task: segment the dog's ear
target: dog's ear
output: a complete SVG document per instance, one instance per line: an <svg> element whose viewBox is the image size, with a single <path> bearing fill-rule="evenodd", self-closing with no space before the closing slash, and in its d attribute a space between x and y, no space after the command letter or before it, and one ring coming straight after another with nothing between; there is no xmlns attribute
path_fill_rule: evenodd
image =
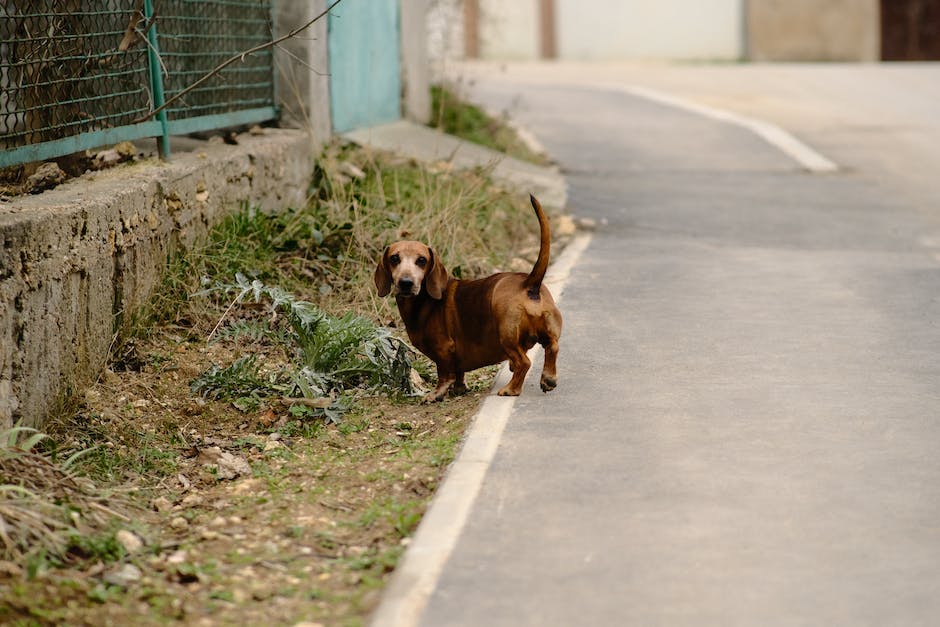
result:
<svg viewBox="0 0 940 627"><path fill-rule="evenodd" d="M387 259L389 248L386 247L376 267L374 275L374 281L378 291L378 295L381 297L387 296L390 292L392 279L391 274L388 268Z"/></svg>
<svg viewBox="0 0 940 627"><path fill-rule="evenodd" d="M443 298L443 293L448 281L448 273L442 262L438 258L433 249L429 248L430 257L428 269L425 276L425 282L428 295L434 299L439 300Z"/></svg>

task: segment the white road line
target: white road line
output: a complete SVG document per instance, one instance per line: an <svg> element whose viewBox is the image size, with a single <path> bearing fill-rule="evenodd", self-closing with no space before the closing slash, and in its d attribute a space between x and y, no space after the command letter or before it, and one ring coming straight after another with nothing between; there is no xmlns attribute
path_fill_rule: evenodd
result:
<svg viewBox="0 0 940 627"><path fill-rule="evenodd" d="M515 397L498 397L494 392L507 383L510 375L505 363L497 376L490 394L486 397L473 421L459 454L451 465L383 595L382 600L371 621L373 627L412 627L418 623L430 597L435 588L444 565L456 544L496 451L502 434L515 403ZM591 240L591 235L583 234L575 237L550 268L545 280L557 302L561 301L564 289L573 267ZM537 345L529 354L534 366L541 347Z"/></svg>
<svg viewBox="0 0 940 627"><path fill-rule="evenodd" d="M597 86L619 91L655 102L694 113L717 120L736 125L751 131L793 159L802 167L811 173L831 173L839 169L835 163L775 124L728 111L692 102L641 86L628 86L610 83Z"/></svg>

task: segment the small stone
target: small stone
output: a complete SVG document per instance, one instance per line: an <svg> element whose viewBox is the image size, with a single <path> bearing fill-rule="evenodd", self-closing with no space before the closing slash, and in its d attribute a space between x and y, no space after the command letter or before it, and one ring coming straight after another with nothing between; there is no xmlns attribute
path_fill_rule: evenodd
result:
<svg viewBox="0 0 940 627"><path fill-rule="evenodd" d="M189 525L187 519L181 516L179 516L172 519L170 523L170 527L177 530L181 530L187 528Z"/></svg>
<svg viewBox="0 0 940 627"><path fill-rule="evenodd" d="M168 556L165 563L172 565L177 565L185 562L187 558L187 552L184 550L178 550Z"/></svg>
<svg viewBox="0 0 940 627"><path fill-rule="evenodd" d="M222 516L217 516L208 523L212 527L223 527L227 525L228 521Z"/></svg>
<svg viewBox="0 0 940 627"><path fill-rule="evenodd" d="M217 539L222 536L219 532L209 529L202 529L200 532L200 537L204 540L213 540Z"/></svg>
<svg viewBox="0 0 940 627"><path fill-rule="evenodd" d="M154 510L160 512L166 512L170 510L173 505L171 501L167 498L163 496L161 496L154 499L151 503Z"/></svg>
<svg viewBox="0 0 940 627"><path fill-rule="evenodd" d="M263 135L267 132L263 128L257 125L253 125L249 130L249 134L255 136Z"/></svg>
<svg viewBox="0 0 940 627"><path fill-rule="evenodd" d="M277 441L281 439L282 438L282 434L278 432L273 432L275 433L271 433L268 437L268 440L273 441Z"/></svg>
<svg viewBox="0 0 940 627"><path fill-rule="evenodd" d="M249 593L245 589L241 588L233 588L231 592L232 592L232 598L235 603L240 604L245 603L250 597Z"/></svg>
<svg viewBox="0 0 940 627"><path fill-rule="evenodd" d="M128 160L132 158L137 154L137 150L133 143L127 141L116 144L113 148L124 160Z"/></svg>
<svg viewBox="0 0 940 627"><path fill-rule="evenodd" d="M575 219L575 223L578 229L585 230L595 230L597 226L597 221L592 218L581 217Z"/></svg>
<svg viewBox="0 0 940 627"><path fill-rule="evenodd" d="M233 479L239 476L251 476L252 472L249 464L243 457L237 456L227 451L223 451L217 446L204 448L200 452L199 459L206 468L211 470L215 470L216 474L219 479Z"/></svg>
<svg viewBox="0 0 940 627"><path fill-rule="evenodd" d="M576 225L573 219L567 215L560 215L553 218L552 229L553 234L560 237L573 235L577 229Z"/></svg>
<svg viewBox="0 0 940 627"><path fill-rule="evenodd" d="M147 399L138 399L131 403L132 407L140 409L141 408L145 408L150 405L150 401Z"/></svg>
<svg viewBox="0 0 940 627"><path fill-rule="evenodd" d="M204 500L202 496L198 494L190 494L183 498L180 504L184 507L194 507L202 504Z"/></svg>
<svg viewBox="0 0 940 627"><path fill-rule="evenodd" d="M277 450L286 448L282 442L275 440L270 440L265 443L263 450L265 453Z"/></svg>
<svg viewBox="0 0 940 627"><path fill-rule="evenodd" d="M126 587L130 584L140 580L142 576L140 569L132 564L125 564L120 567L105 574L103 578L106 583L122 587Z"/></svg>
<svg viewBox="0 0 940 627"><path fill-rule="evenodd" d="M120 376L108 368L103 371L102 375L103 379L106 385L111 386L115 386L120 384L121 380Z"/></svg>
<svg viewBox="0 0 940 627"><path fill-rule="evenodd" d="M115 534L115 538L122 546L128 554L133 554L138 552L143 546L143 541L134 533L128 530L122 529Z"/></svg>
<svg viewBox="0 0 940 627"><path fill-rule="evenodd" d="M48 162L40 165L35 172L35 173L28 177L26 187L31 193L38 193L53 188L66 180L67 175L55 162Z"/></svg>

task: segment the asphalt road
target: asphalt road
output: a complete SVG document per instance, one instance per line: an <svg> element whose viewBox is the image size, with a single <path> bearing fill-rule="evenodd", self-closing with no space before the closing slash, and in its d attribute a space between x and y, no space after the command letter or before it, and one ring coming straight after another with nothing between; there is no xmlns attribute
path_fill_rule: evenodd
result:
<svg viewBox="0 0 940 627"><path fill-rule="evenodd" d="M813 122L840 109L829 92L785 86L791 117L782 116L769 82L755 81L751 101L842 165L839 173L815 176L746 130L609 89L609 77L554 69L530 78L518 73L479 72L470 92L475 99L512 110L543 142L567 172L572 212L603 221L566 285L558 390L544 396L537 388L539 363L516 404L472 511L422 616L421 625L928 625L940 616L940 264L940 202L932 202L935 180L918 160L940 143L937 100L917 108L917 94L898 99L903 128L845 132ZM720 81L714 81L714 106L722 98Z"/></svg>

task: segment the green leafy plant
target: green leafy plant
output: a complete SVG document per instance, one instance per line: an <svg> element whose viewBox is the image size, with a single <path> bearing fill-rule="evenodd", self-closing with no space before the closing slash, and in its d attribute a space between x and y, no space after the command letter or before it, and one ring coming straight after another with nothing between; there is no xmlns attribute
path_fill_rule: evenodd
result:
<svg viewBox="0 0 940 627"><path fill-rule="evenodd" d="M294 356L293 364L263 375L255 355L246 355L225 366L213 365L191 383L193 391L212 398L226 400L255 399L259 402L268 397L275 396L329 400L319 407L305 406L307 413L315 413L329 422L336 422L349 408L348 395L357 390L380 390L408 394L417 393L411 381L411 351L400 339L363 317L348 313L340 317L331 316L307 301L300 300L282 289L265 285L258 279L251 280L237 272L234 283L218 284L201 292L203 296L215 292L235 294L227 313L237 305L247 302L267 304L271 314L285 320L286 332L268 334L268 338L281 341L284 349Z"/></svg>

